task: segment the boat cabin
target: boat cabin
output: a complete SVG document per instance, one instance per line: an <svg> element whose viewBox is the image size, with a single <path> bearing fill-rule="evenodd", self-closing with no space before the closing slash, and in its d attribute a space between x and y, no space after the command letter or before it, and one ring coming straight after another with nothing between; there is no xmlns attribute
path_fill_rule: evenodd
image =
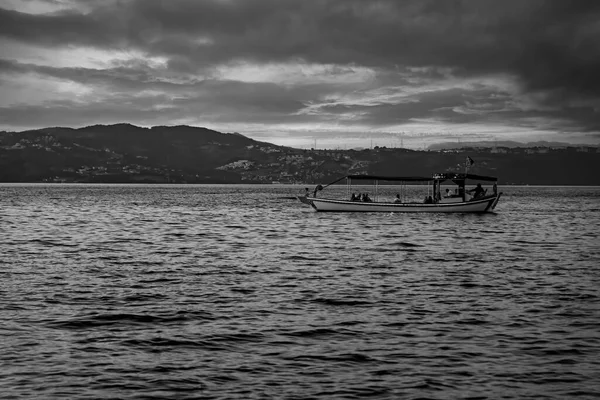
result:
<svg viewBox="0 0 600 400"><path fill-rule="evenodd" d="M433 190L435 202L444 203L464 202L476 198L481 198L490 195L497 195L497 178L482 175L459 173L440 173L433 175ZM477 184L475 188L470 190L466 188L467 182ZM492 188L484 188L481 183L489 185L492 184ZM448 184L451 183L451 187L442 188Z"/></svg>

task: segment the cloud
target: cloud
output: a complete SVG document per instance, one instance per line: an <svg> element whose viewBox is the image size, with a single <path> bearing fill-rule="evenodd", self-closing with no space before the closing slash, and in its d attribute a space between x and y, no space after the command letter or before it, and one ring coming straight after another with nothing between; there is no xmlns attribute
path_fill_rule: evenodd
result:
<svg viewBox="0 0 600 400"><path fill-rule="evenodd" d="M88 118L143 123L154 119L147 113L159 109L161 118L214 124L213 128L234 126L273 135L280 131L311 130L341 134L344 130L399 131L404 128L442 130L460 126L466 134L483 126L504 127L507 134L545 133L589 140L600 130L600 3L593 1L536 0L499 2L494 0L462 1L325 0L321 1L273 0L172 0L89 1L85 0L32 0L21 2L10 1L0 11L0 44L4 49L0 63L0 88L11 97L1 99L3 125L16 126L27 106L43 106L49 122L39 119L41 127L63 115L65 124L77 124L64 107L53 107L50 94L75 90L77 110ZM36 101L35 88L26 83L45 81L43 94Z"/></svg>

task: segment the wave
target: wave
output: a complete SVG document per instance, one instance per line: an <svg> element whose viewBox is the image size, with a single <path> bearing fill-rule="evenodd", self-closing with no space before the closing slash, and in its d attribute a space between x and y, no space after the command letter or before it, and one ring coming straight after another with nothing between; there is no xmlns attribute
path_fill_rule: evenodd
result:
<svg viewBox="0 0 600 400"><path fill-rule="evenodd" d="M348 299L348 300L343 299L325 298L316 298L311 300L313 302L327 305L336 306L355 306L372 305L373 303L369 301L363 300Z"/></svg>
<svg viewBox="0 0 600 400"><path fill-rule="evenodd" d="M164 316L160 316L145 314L127 314L123 313L117 314L105 314L91 315L64 320L52 321L46 321L45 326L57 329L84 329L96 327L123 325L121 326L134 325L156 325L178 323L193 320L210 320L214 318L210 313L200 313L178 312L171 315Z"/></svg>

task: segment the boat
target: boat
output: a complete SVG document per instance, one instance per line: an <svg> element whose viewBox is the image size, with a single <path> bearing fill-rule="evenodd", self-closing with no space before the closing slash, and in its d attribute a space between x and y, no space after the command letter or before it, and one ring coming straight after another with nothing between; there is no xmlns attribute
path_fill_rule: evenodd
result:
<svg viewBox="0 0 600 400"><path fill-rule="evenodd" d="M493 212L502 194L497 188L497 178L493 177L464 173L439 173L429 177L376 176L372 175L348 175L340 178L326 185L317 185L314 190L312 196L308 193L297 198L303 203L309 205L315 210L321 212L368 212L437 213L480 213ZM356 199L353 192L350 197L352 181L361 183L370 182L375 186L375 199L366 198ZM406 185L421 185L427 188L427 195L423 201L406 201ZM323 190L346 179L346 198L321 197ZM390 185L400 185L399 193L393 198L378 195L378 188L385 187L390 191ZM455 190L447 188L442 196L442 186L453 185ZM466 186L471 183L478 183L474 189L467 190ZM492 187L484 188L481 182ZM379 186L383 182L386 186Z"/></svg>

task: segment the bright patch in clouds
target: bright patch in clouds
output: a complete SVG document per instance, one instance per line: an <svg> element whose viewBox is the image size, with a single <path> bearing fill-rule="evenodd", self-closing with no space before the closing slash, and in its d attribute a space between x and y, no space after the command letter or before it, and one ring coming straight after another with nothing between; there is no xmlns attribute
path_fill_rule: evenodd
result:
<svg viewBox="0 0 600 400"><path fill-rule="evenodd" d="M66 81L53 78L27 75L4 81L2 81L3 91L2 96L0 96L0 107L8 107L22 105L37 105L42 106L65 100L82 103L90 100L90 96L94 96L95 91L89 86L70 81Z"/></svg>
<svg viewBox="0 0 600 400"><path fill-rule="evenodd" d="M319 84L342 85L363 84L372 80L376 77L376 72L370 68L355 66L343 66L331 64L309 64L300 60L294 62L261 64L241 62L216 67L216 76L222 79L253 83L268 82L289 86L308 84L314 85Z"/></svg>
<svg viewBox="0 0 600 400"><path fill-rule="evenodd" d="M121 50L99 49L91 47L86 47L68 46L56 48L50 48L34 45L25 45L13 40L0 38L0 43L2 46L2 58L9 59L15 59L22 63L50 66L58 68L97 68L102 69L117 66L125 66L142 61L151 68L156 69L167 68L168 58L164 56L153 56L142 52L138 50Z"/></svg>
<svg viewBox="0 0 600 400"><path fill-rule="evenodd" d="M20 12L32 14L43 14L68 10L73 6L73 2L57 0L53 1L35 0L3 0L2 5L5 9L18 11Z"/></svg>

